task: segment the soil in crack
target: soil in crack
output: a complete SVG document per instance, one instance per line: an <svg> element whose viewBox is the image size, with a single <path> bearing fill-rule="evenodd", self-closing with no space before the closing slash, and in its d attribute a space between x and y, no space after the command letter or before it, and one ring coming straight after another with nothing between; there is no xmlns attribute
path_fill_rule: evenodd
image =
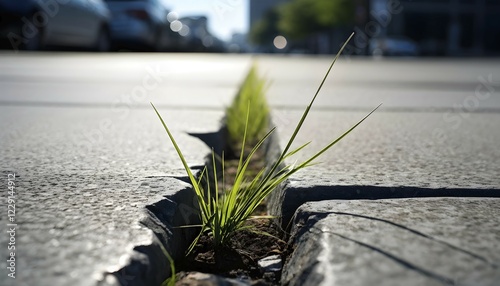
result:
<svg viewBox="0 0 500 286"><path fill-rule="evenodd" d="M253 285L280 285L281 272L269 273L271 272L263 273L258 266L258 261L263 258L273 255L279 255L284 263L287 253L287 243L280 239L285 236L281 229L269 219L252 219L245 223L253 227L252 231L248 230L237 231L225 248L214 249L212 238L206 234L202 235L197 244L191 253L181 261L177 263L178 269L177 277L181 278L191 271L215 274L225 277L246 280ZM220 189L226 189L232 185L237 170L238 160L235 156L225 160L224 181L220 180L219 185ZM250 162L248 172L248 179L251 180L261 169L265 167L265 156L259 149ZM266 215L266 205L264 201L254 213L255 216L262 215Z"/></svg>
<svg viewBox="0 0 500 286"><path fill-rule="evenodd" d="M257 219L246 222L254 227L254 231L243 230L236 233L232 238L228 246L214 250L212 238L207 235L202 236L193 250L179 265L182 272L194 271L214 274L226 277L239 279L250 280L256 285L279 285L280 277L280 273L262 273L259 268L257 262L261 259L273 255L280 255L283 262L285 258L286 243L280 239L281 235L280 231L269 219ZM270 235L261 234L257 232L264 232ZM179 277L184 273L178 273Z"/></svg>

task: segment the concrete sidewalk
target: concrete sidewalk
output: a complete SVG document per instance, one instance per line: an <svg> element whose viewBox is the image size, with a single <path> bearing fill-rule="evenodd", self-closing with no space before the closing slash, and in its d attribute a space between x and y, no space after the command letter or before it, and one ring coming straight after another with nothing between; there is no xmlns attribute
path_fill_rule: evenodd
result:
<svg viewBox="0 0 500 286"><path fill-rule="evenodd" d="M196 222L195 201L189 185L175 178L186 176L183 167L149 101L153 101L171 129L192 169L199 171L211 149L198 139L187 134L218 132L224 113L224 106L230 102L247 70L250 62L244 58L235 62L201 56L126 55L64 54L41 53L37 54L1 55L0 66L0 126L2 133L0 152L2 181L6 187L8 174L15 174L16 210L16 279L8 278L7 260L0 261L0 285L7 285L157 285L170 275L167 260L161 249L162 244L174 257L181 257L195 230L172 228ZM8 232L3 231L0 236L3 258L7 257ZM7 205L0 205L2 230L7 225Z"/></svg>
<svg viewBox="0 0 500 286"><path fill-rule="evenodd" d="M127 119L110 128L102 135L104 140L98 140L97 134L91 148L79 144L82 134L88 131L89 126L97 126L109 118L109 110L69 108L1 108L2 118L17 118L16 126L27 125L18 139L2 143L2 181L6 184L7 174L16 173L16 221L18 225L16 239L17 275L16 280L6 279L6 261L1 262L2 285L96 285L96 281L105 279L104 273L119 271L133 259L140 262L140 269L118 274L130 285L150 284L143 281L157 281L168 272L167 264L154 260L145 249L149 247L161 252L158 239L151 229L160 228L156 233L161 236L161 228L171 231L172 225L189 223L186 217L196 214L179 211L176 201L194 203L194 198L188 184L173 178L184 175L182 167L171 146L169 140L153 110L132 110ZM210 148L197 139L187 135L185 131L218 131L222 111L196 111L201 116L194 118L185 111L162 109L165 119L170 122L174 134L192 167L203 166ZM169 251L174 255L181 255L185 245L171 245ZM163 216L171 225L163 225L161 220L151 220L157 216ZM2 231L1 242L5 246L9 237ZM30 113L30 120L17 117L24 112ZM194 206L190 203L183 208L185 212ZM57 120L47 119L57 113ZM149 277L135 277L146 272ZM6 206L2 204L2 213L6 213ZM186 244L189 238L180 239ZM3 215L1 223L7 224ZM2 128L7 129L8 125L2 124Z"/></svg>
<svg viewBox="0 0 500 286"><path fill-rule="evenodd" d="M499 61L452 61L448 60L420 61L376 61L353 59L349 61L340 61L334 68L295 141L295 147L311 141L306 149L290 159L301 162L321 149L346 131L378 104L383 102L383 106L354 131L318 159L319 164L297 174L290 180L287 194L295 204L284 212L285 220L289 220L296 208L307 200L360 198L371 199L389 197L438 196L453 195L452 189L458 195L499 196L500 184L500 149L496 147L500 139L500 73L496 67ZM268 73L273 83L268 95L273 106L273 120L278 129L280 145L284 146L294 130L306 106L314 94L330 63L331 58L298 58L288 62L285 58L262 57L259 61L263 73ZM335 186L354 186L351 193L328 192L329 188ZM308 196L308 190L320 187L323 191L314 191ZM350 99L363 96L356 105ZM469 106L475 99L478 103L478 107ZM386 85L372 85L380 81ZM376 191L383 193L377 197Z"/></svg>
<svg viewBox="0 0 500 286"><path fill-rule="evenodd" d="M185 174L149 102L154 101L168 123L192 167L196 169L203 165L210 148L187 133L218 132L224 108L231 101L252 60L247 56L160 54L118 54L104 55L69 53L31 53L16 55L0 54L0 148L2 180L7 187L7 175L16 172L16 280L7 277L7 260L0 261L1 285L97 285L134 285L157 284L169 274L160 245L174 236L179 244L169 246L172 254L180 253L190 234L176 232L173 226L185 223L193 202L188 185L174 178ZM498 257L487 254L499 252L494 243L498 241L498 199L484 198L470 201L457 198L428 200L414 197L435 195L498 197L500 187L499 150L496 146L499 141L500 107L498 61L374 61L366 59L339 62L297 140L297 144L313 141L306 151L298 155L298 161L326 144L358 120L372 107L384 100L384 107L320 159L322 163L294 176L284 193L277 193L273 211L288 220L295 216L292 241L297 247L291 261L299 255L321 259L322 264L315 260L286 264L284 280L291 282L328 285L336 277L350 277L353 285L365 285L370 281L384 281L388 274L370 267L388 267L395 261L382 257L370 248L335 248L338 242L347 243L345 239L328 237L320 243L307 233L320 226L322 231L335 231L340 225L336 216L324 215L347 206L356 214L395 222L409 228L415 222L422 222L416 230L483 257L490 263L498 264ZM330 57L264 57L259 57L260 71L273 81L269 96L282 147L329 65ZM376 248L399 258L410 238L400 235L399 230L371 232L364 220L346 221L341 234L359 240L359 235L382 240L397 235L393 242L402 247L394 252L385 244L377 244ZM347 257L356 258L361 249L366 255L358 268L338 264L335 272L322 269L342 250ZM399 265L394 284L418 285L419 281L430 281L412 268ZM391 196L411 199L390 201L393 211L390 218L385 217L386 203L374 204L368 201L344 202L339 199L383 199ZM479 275L496 283L497 267L486 271L479 263L462 282ZM424 243L416 247L424 252L417 262L406 260L421 268L432 258L433 248ZM440 232L448 221L432 218L439 207L441 216L457 217L451 230ZM0 244L7 256L8 233L1 231ZM475 231L481 235L480 249L468 240ZM408 220L393 220L409 211L416 211ZM455 105L470 106L468 113L456 112ZM312 245L325 256L316 257L307 249ZM310 219L319 223L305 228L299 222ZM308 276L314 264L322 266L313 270L322 275ZM358 271L369 274L374 280L363 280ZM0 217L1 226L7 225L7 215ZM187 215L178 204L186 201ZM447 278L453 276L440 270L436 273ZM0 213L7 214L7 206L2 203ZM304 203L311 200L324 202L310 203L297 210ZM492 222L483 228L478 222ZM445 208L446 203L458 206Z"/></svg>
<svg viewBox="0 0 500 286"><path fill-rule="evenodd" d="M290 243L294 245L294 250L283 271L282 283L292 285L498 285L500 281L500 263L497 243L500 239L500 164L500 131L500 73L493 65L476 62L445 61L427 62L374 62L354 60L350 62L339 62L325 86L296 140L295 147L313 141L304 151L291 158L289 163L303 161L342 134L380 102L384 102L384 106L339 143L317 160L319 164L293 175L282 191L273 193L271 200L271 214L281 215L281 224L291 232ZM263 58L260 65L274 71L281 66L281 72L270 73L275 77L269 96L274 106L273 119L278 128L280 145L284 146L300 118L307 102L313 95L328 65L327 59L285 61L284 59ZM483 79L489 79L490 83L482 84ZM310 73L318 77L313 81Z"/></svg>

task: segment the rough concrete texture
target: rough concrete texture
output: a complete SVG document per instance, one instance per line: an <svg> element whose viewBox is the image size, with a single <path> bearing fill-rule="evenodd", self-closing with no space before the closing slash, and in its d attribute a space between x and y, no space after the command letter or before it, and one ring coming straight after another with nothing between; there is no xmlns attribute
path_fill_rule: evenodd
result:
<svg viewBox="0 0 500 286"><path fill-rule="evenodd" d="M362 59L338 62L326 83L295 141L294 147L313 141L307 148L290 159L288 163L307 159L346 131L374 107L383 102L383 106L365 122L316 161L320 164L296 173L282 189L273 193L269 202L271 215L280 215L284 227L291 226L295 235L292 242L296 248L283 273L282 283L293 285L444 285L456 283L463 285L500 285L498 250L499 233L498 208L500 199L411 199L368 201L322 201L332 199L353 200L416 197L500 197L500 150L496 147L500 139L500 85L497 61L400 60L379 62ZM274 80L268 95L273 109L273 120L278 129L278 146L284 147L328 68L330 58L300 59L261 57L261 66ZM298 207L295 224L287 225ZM333 214L329 212L353 213L359 216Z"/></svg>
<svg viewBox="0 0 500 286"><path fill-rule="evenodd" d="M6 187L7 173L16 173L16 221L18 225L16 257L17 280L8 279L6 272L6 259L0 261L1 285L96 285L97 280L103 280L103 285L116 285L116 278L104 274L115 272L122 285L156 285L169 275L169 268L158 242L163 241L171 254L179 257L189 240L185 231L171 229L173 224L182 225L192 221L193 212L190 207L195 203L188 185L172 177L185 175L182 166L160 122L152 110L130 109L128 115L122 119L107 109L28 107L0 107L0 123L2 130L15 129L15 135L1 141L0 149L2 181ZM163 107L160 111L171 128L190 165L194 167L203 165L210 149L199 140L186 134L186 132L205 132L218 130L222 111L197 111L197 116ZM7 233L2 231L0 245L7 245ZM6 204L1 204L0 212L6 214ZM105 121L111 126L105 130L100 129ZM0 221L2 225L6 224L6 215L2 215ZM168 241L173 235L176 239Z"/></svg>
<svg viewBox="0 0 500 286"><path fill-rule="evenodd" d="M281 282L288 285L464 285L500 285L500 199L458 198L440 198L438 199L408 199L343 201L335 200L306 203L297 210L293 223L291 242L296 244L293 254L286 263Z"/></svg>
<svg viewBox="0 0 500 286"><path fill-rule="evenodd" d="M283 224L287 224L296 209L304 202L331 199L370 199L412 197L455 196L500 196L500 149L495 147L500 140L500 81L497 60L418 60L404 59L378 61L374 60L342 57L335 65L295 141L295 147L311 141L310 145L292 158L288 163L301 162L314 154L346 131L378 104L383 102L383 106L354 131L316 160L319 164L298 172L290 179L284 191L273 193L270 204L272 214L283 215ZM331 57L303 58L263 57L259 59L261 70L274 80L267 96L273 108L273 120L278 129L278 146L285 146L330 64Z"/></svg>
<svg viewBox="0 0 500 286"><path fill-rule="evenodd" d="M149 104L152 100L164 115L191 166L201 166L209 148L183 132L201 133L217 131L223 106L229 104L250 62L249 56L158 54L140 54L20 53L16 55L0 53L0 149L2 182L6 183L7 173L17 172L18 269L17 281L6 280L5 260L0 261L1 285L93 285L97 279L104 279L103 284L114 284L117 278L104 278L102 273L123 270L117 275L123 285L163 278L150 273L167 268L164 259L151 268L148 259L161 252L158 241L169 235L168 220L173 219L170 206L164 213L157 210L174 204L164 196L177 194L175 190L186 190L187 185L171 178L185 173ZM405 186L412 195L441 188L498 191L498 133L500 102L498 79L498 60L431 60L375 61L364 59L340 60L296 142L314 141L303 155L310 155L363 116L365 111L383 101L383 108L318 161L324 163L292 177L289 190L303 190L320 187L327 193L339 193L331 187L353 185L369 188L346 189L347 196L390 192ZM259 57L261 71L273 81L268 98L274 108L273 119L278 126L281 143L286 140L328 67L331 57ZM3 231L0 240L2 247L8 239ZM302 202L287 210L291 215ZM7 216L0 216L0 224L5 225ZM6 206L1 204L0 213L6 213ZM151 229L164 235L154 236ZM143 220L150 228L140 226Z"/></svg>
<svg viewBox="0 0 500 286"><path fill-rule="evenodd" d="M383 101L385 109L395 111L430 110L434 111L479 112L500 112L500 76L498 68L500 60L490 58L486 59L388 58L381 60L370 58L341 56L335 65L318 98L316 108L326 110L350 110L371 109ZM258 57L259 68L272 82L268 92L269 102L274 108L293 110L305 108L316 91L332 60L332 56L281 57L264 55Z"/></svg>
<svg viewBox="0 0 500 286"><path fill-rule="evenodd" d="M307 201L315 201L325 199L372 199L405 197L446 196L500 196L500 149L496 147L496 142L500 142L500 133L496 131L500 123L500 114L488 113L477 113L467 114L468 118L461 122L461 128L455 130L444 121L441 113L416 112L400 113L380 110L318 159L319 164L299 172L291 178L285 192L276 192L272 197L273 214L283 214L285 225L299 205ZM340 135L364 115L364 112L354 112L324 111L312 110L296 140L296 146L311 141L311 145L291 159L300 162L312 155ZM284 146L301 114L299 111L289 111L281 117L287 119L288 124L278 123L280 145ZM434 132L442 132L437 138Z"/></svg>
<svg viewBox="0 0 500 286"><path fill-rule="evenodd" d="M199 55L126 53L106 54L82 53L2 53L0 57L0 170L3 184L7 187L7 174L15 171L18 197L16 201L17 241L16 281L7 277L6 260L0 260L0 285L95 285L99 279L102 285L157 285L169 275L168 262L160 246L162 242L173 257L182 255L192 229L173 229L172 225L182 225L191 220L193 199L186 183L176 179L186 176L182 166L149 102L153 102L164 117L184 153L189 165L194 169L201 168L210 149L198 139L190 136L186 132L201 134L219 131L224 106L230 103L249 65L248 57ZM7 217L6 204L0 204L0 215L2 255L6 258L8 235L3 231Z"/></svg>
<svg viewBox="0 0 500 286"><path fill-rule="evenodd" d="M0 103L4 105L81 107L82 106L111 108L122 107L141 107L149 109L149 101L153 101L158 107L167 106L183 109L195 110L212 109L220 110L224 106L230 104L250 64L249 55L225 55L187 54L127 53L105 54L79 53L22 53L12 54L0 52L0 84L1 88Z"/></svg>

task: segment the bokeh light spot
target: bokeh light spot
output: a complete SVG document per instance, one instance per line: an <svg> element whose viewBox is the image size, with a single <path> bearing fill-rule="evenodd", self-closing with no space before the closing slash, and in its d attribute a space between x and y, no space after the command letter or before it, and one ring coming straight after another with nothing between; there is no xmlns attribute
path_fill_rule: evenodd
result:
<svg viewBox="0 0 500 286"><path fill-rule="evenodd" d="M167 15L167 20L171 23L175 21L176 20L178 20L178 14L175 12L169 12Z"/></svg>
<svg viewBox="0 0 500 286"><path fill-rule="evenodd" d="M182 29L183 25L179 20L174 20L170 25L170 29L175 32L179 32Z"/></svg>
<svg viewBox="0 0 500 286"><path fill-rule="evenodd" d="M184 37L188 36L190 33L190 29L187 25L183 25L179 32L178 31L179 35L180 35Z"/></svg>
<svg viewBox="0 0 500 286"><path fill-rule="evenodd" d="M274 46L278 49L283 49L287 46L287 42L286 38L280 35L278 36L276 36L273 41Z"/></svg>

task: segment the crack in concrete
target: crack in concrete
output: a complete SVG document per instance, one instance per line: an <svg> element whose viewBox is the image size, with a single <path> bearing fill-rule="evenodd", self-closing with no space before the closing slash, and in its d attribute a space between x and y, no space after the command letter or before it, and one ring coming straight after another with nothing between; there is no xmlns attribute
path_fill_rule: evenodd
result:
<svg viewBox="0 0 500 286"><path fill-rule="evenodd" d="M300 186L290 186L287 181L284 188L279 195L271 194L271 200L277 205L273 206L282 215L281 220L282 227L286 227L299 207L306 202L313 202L327 200L369 200L392 199L423 198L446 197L455 197L468 198L473 197L478 198L482 197L495 198L500 197L500 189L493 188L485 189L463 188L428 188L403 186L393 187L381 186L359 185L333 185L329 186L321 185L308 186L304 187Z"/></svg>

